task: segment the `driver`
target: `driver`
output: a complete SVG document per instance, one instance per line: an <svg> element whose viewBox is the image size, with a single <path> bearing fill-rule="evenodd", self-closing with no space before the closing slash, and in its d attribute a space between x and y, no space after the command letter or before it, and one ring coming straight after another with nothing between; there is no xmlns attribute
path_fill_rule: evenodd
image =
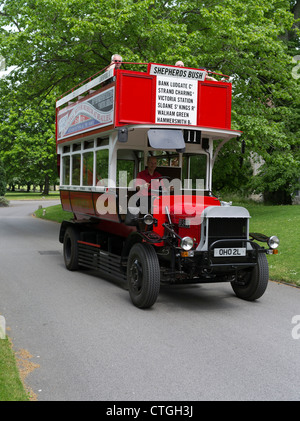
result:
<svg viewBox="0 0 300 421"><path fill-rule="evenodd" d="M158 183L152 183L152 187L152 188L157 189L159 188L160 178L162 177L160 173L156 171L157 163L157 158L153 156L149 156L147 160L147 168L144 170L138 173L136 183L136 187L138 191L140 190L142 195L143 194L148 195L149 188L150 190L151 188L151 180L156 179ZM157 184L157 186L153 185L153 184Z"/></svg>

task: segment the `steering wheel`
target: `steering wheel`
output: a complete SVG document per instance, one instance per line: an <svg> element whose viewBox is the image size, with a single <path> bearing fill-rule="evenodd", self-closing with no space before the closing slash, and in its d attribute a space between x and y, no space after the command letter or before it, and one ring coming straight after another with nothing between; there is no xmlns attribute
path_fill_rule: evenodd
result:
<svg viewBox="0 0 300 421"><path fill-rule="evenodd" d="M171 179L171 177L169 176L160 176L158 177L152 178L152 180L157 179L159 180L164 179Z"/></svg>

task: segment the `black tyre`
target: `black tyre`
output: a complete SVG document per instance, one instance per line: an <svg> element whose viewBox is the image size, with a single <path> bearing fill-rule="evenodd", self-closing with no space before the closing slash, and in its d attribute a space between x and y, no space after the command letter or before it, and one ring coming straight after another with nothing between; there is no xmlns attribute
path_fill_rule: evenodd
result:
<svg viewBox="0 0 300 421"><path fill-rule="evenodd" d="M79 238L79 234L77 230L76 229L72 227L68 227L66 230L64 235L63 250L64 259L66 268L71 271L75 271L79 268L78 259L78 244L77 242Z"/></svg>
<svg viewBox="0 0 300 421"><path fill-rule="evenodd" d="M160 270L158 258L153 247L148 244L136 243L131 249L129 255L127 266L127 272L128 288L131 299L134 305L139 308L149 308L155 303L159 293L160 285Z"/></svg>
<svg viewBox="0 0 300 421"><path fill-rule="evenodd" d="M261 297L264 293L267 287L269 278L269 271L268 262L265 254L259 252L258 257L258 262L256 266L250 272L242 271L239 274L238 280L231 283L233 289L237 297L249 301L253 301Z"/></svg>

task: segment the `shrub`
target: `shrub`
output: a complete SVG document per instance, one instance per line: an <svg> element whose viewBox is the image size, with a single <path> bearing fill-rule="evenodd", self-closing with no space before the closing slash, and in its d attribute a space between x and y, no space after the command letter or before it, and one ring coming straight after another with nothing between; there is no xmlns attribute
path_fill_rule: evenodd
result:
<svg viewBox="0 0 300 421"><path fill-rule="evenodd" d="M4 196L0 196L0 207L5 207L9 206L9 202Z"/></svg>

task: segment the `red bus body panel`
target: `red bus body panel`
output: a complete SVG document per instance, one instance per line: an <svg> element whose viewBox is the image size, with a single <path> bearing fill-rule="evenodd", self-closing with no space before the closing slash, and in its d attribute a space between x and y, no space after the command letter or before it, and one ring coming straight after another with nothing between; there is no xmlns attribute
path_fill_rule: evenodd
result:
<svg viewBox="0 0 300 421"><path fill-rule="evenodd" d="M60 119L64 117L67 121L68 116L72 120L72 111L76 107L82 107L81 116L74 116L74 121L70 121L69 125L75 127L77 122L76 119L86 119L86 124L92 119L86 116L86 110L89 101L99 94L104 92L113 87L115 88L114 95L114 100L113 121L107 125L102 121L96 122L90 127L88 132L83 130L77 132L74 130L74 135L60 136L56 128L57 143L61 143L74 140L79 139L87 135L94 135L113 128L128 124L158 124L155 118L157 110L156 98L157 76L151 75L146 73L123 70L115 71L116 77L116 81L107 86L101 88L95 92L87 95L65 108L57 109L56 117L57 121L57 126ZM229 130L231 129L231 98L232 92L231 83L210 81L197 81L197 117L196 126ZM175 117L180 114L178 110L173 111Z"/></svg>

